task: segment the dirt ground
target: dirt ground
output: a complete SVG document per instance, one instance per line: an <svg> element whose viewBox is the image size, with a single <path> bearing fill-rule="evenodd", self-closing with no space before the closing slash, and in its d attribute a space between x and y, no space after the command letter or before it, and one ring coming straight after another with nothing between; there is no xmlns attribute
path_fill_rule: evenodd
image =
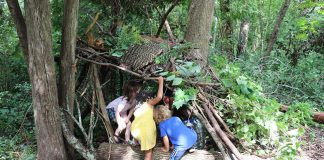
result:
<svg viewBox="0 0 324 160"><path fill-rule="evenodd" d="M300 159L305 160L324 160L324 126L317 128L310 128L306 129L306 132L305 135L301 138L307 143L302 146L302 150L300 153Z"/></svg>

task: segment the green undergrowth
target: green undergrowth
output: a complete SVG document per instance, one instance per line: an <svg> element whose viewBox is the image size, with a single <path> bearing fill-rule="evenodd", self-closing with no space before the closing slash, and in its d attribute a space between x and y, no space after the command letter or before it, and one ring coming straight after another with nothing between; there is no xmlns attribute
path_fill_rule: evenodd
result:
<svg viewBox="0 0 324 160"><path fill-rule="evenodd" d="M288 111L285 113L279 111L281 104L275 100L267 97L263 94L263 90L261 86L253 81L251 78L243 74L243 73L237 64L228 61L225 57L218 55L214 55L211 59L215 70L220 78L223 85L229 93L227 97L233 105L226 107L220 104L216 106L220 112L235 135L242 143L245 149L259 155L267 155L276 157L276 159L293 159L297 155L297 151L303 142L300 139L304 132L304 127L313 124L312 117L311 119L312 108L311 104L299 102L288 106Z"/></svg>

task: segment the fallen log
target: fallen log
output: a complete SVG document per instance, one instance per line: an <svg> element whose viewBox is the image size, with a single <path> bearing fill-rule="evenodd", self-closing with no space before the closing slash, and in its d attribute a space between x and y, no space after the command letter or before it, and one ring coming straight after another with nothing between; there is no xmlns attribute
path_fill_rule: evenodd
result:
<svg viewBox="0 0 324 160"><path fill-rule="evenodd" d="M313 112L312 117L313 115L313 121L318 122L316 123L324 124L324 112ZM288 106L286 105L281 105L280 110L282 112L287 112L288 108Z"/></svg>
<svg viewBox="0 0 324 160"><path fill-rule="evenodd" d="M122 144L110 144L105 142L100 144L97 150L97 156L98 160L137 160L144 159L144 152L141 151L139 146L133 146ZM212 152L204 150L196 150L195 152L191 153L186 153L182 158L182 159L187 160L200 160L198 159L209 160L222 159L221 153L213 151L214 152ZM162 151L162 147L155 147L153 150L153 156L155 160L168 160L169 158L170 153L167 153Z"/></svg>

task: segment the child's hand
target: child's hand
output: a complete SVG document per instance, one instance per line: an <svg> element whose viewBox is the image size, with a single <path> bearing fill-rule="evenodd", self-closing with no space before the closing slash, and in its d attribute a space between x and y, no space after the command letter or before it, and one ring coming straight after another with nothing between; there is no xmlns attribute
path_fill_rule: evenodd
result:
<svg viewBox="0 0 324 160"><path fill-rule="evenodd" d="M159 83L164 81L164 79L161 75L159 78L158 76L158 81Z"/></svg>
<svg viewBox="0 0 324 160"><path fill-rule="evenodd" d="M126 125L127 124L129 123L129 119L127 117L125 120Z"/></svg>
<svg viewBox="0 0 324 160"><path fill-rule="evenodd" d="M163 147L162 150L164 152L170 152L168 150Z"/></svg>

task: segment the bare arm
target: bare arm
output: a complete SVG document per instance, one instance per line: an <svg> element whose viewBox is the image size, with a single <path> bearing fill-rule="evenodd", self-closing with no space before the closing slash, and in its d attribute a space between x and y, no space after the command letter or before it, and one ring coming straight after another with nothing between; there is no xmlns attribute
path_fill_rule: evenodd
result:
<svg viewBox="0 0 324 160"><path fill-rule="evenodd" d="M170 147L169 140L168 136L164 136L163 138L163 142L164 146L162 150L165 152L169 152Z"/></svg>
<svg viewBox="0 0 324 160"><path fill-rule="evenodd" d="M158 79L159 86L158 89L157 96L154 98L148 101L148 103L152 106L153 106L159 102L161 101L163 94L163 81L164 81L163 77L160 76Z"/></svg>
<svg viewBox="0 0 324 160"><path fill-rule="evenodd" d="M115 112L116 119L118 126L121 125L123 125L122 121L123 121L120 114L123 109L125 106L123 104L119 104L116 111L115 110L116 114Z"/></svg>

